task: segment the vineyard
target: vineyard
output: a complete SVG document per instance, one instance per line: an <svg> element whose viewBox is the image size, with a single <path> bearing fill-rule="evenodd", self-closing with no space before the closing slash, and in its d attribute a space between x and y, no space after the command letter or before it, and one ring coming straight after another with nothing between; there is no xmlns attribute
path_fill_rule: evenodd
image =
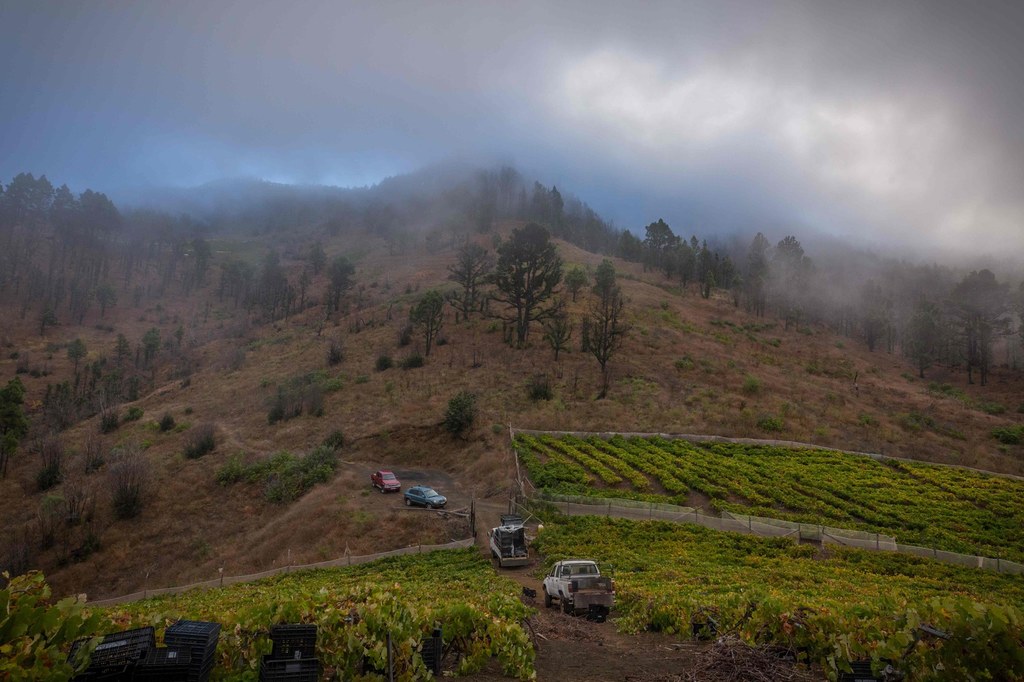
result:
<svg viewBox="0 0 1024 682"><path fill-rule="evenodd" d="M80 615L69 616L67 601L44 620L33 600L46 588L38 585L21 593L28 618L55 626L42 640L60 641L56 634L87 617L88 628L75 636L153 625L159 641L165 628L179 618L220 622L222 629L213 680L257 680L260 656L270 652L269 626L279 623L315 623L318 627L317 654L325 669L347 680L380 679L373 671L386 669L386 636L392 637L397 678L410 680L431 678L417 647L437 623L442 625L446 668L459 676L477 671L495 656L505 675L523 680L534 678L533 647L520 622L530 611L518 598L520 587L508 579L498 578L476 549L466 549L399 557L348 568L305 571L225 588L155 598L106 609L83 609ZM60 674L62 670L53 667L57 652L40 652L15 638L12 649L24 657L11 659L14 673L35 669ZM12 612L18 613L16 597Z"/></svg>
<svg viewBox="0 0 1024 682"><path fill-rule="evenodd" d="M919 626L925 622L950 634L950 640L932 639L914 645L902 664L916 673L913 679L1015 679L1024 674L1024 612L1024 585L1016 578L896 554L837 548L824 557L814 547L795 545L789 541L718 532L686 524L579 517L567 517L547 525L534 544L549 562L580 556L596 559L613 574L617 588L617 626L627 631L647 630L686 635L714 621L717 632L733 631L749 643L779 645L797 652L802 660L818 663L835 674L855 660L901 661Z"/></svg>
<svg viewBox="0 0 1024 682"><path fill-rule="evenodd" d="M549 492L617 497L691 505L696 494L705 497L713 509L894 535L902 543L1024 562L1024 482L970 471L902 461L883 461L831 451L720 443L698 443L660 438L585 438L518 434L514 445L534 485Z"/></svg>

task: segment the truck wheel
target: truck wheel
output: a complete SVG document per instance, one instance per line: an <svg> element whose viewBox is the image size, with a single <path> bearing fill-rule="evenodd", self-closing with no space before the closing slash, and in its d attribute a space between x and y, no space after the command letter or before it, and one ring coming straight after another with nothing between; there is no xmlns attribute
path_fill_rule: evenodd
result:
<svg viewBox="0 0 1024 682"><path fill-rule="evenodd" d="M544 588L544 604L545 608L551 608L553 605L553 601L550 595L546 591Z"/></svg>
<svg viewBox="0 0 1024 682"><path fill-rule="evenodd" d="M404 501L406 506L411 506L411 502L409 498L405 498Z"/></svg>
<svg viewBox="0 0 1024 682"><path fill-rule="evenodd" d="M574 608L572 603L565 599L562 599L561 602L563 611L565 614L572 615L574 614Z"/></svg>

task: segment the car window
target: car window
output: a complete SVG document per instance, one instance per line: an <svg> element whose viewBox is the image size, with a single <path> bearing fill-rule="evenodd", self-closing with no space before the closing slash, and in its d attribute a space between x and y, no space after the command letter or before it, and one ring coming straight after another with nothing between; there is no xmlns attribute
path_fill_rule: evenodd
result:
<svg viewBox="0 0 1024 682"><path fill-rule="evenodd" d="M396 477L391 473L384 473L383 475L382 473L382 478L386 480L394 480Z"/></svg>
<svg viewBox="0 0 1024 682"><path fill-rule="evenodd" d="M437 495L437 494L433 489L429 488L426 488L422 490L422 492L425 496L430 496Z"/></svg>

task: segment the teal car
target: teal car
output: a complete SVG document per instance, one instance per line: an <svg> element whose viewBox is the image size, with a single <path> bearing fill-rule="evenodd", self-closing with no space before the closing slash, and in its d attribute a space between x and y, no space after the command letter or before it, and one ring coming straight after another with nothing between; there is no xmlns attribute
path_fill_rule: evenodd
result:
<svg viewBox="0 0 1024 682"><path fill-rule="evenodd" d="M417 505L424 506L430 508L443 508L447 502L447 498L439 494L434 490L427 486L414 486L404 491L404 499L406 506Z"/></svg>

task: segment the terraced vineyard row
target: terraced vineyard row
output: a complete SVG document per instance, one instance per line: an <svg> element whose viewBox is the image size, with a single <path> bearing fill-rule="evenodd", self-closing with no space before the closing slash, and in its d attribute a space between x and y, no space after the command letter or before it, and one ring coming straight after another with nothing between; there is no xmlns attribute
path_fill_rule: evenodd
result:
<svg viewBox="0 0 1024 682"><path fill-rule="evenodd" d="M702 444L659 438L587 438L517 435L515 446L534 484L551 492L619 497L686 504L690 490L708 496L714 509L895 535L900 543L1024 562L1024 482L968 471L915 463L888 461L830 451L716 443Z"/></svg>
<svg viewBox="0 0 1024 682"><path fill-rule="evenodd" d="M904 663L917 680L980 679L1016 679L1024 673L1024 656L1020 644L1024 635L1024 584L1016 577L956 567L903 555L839 548L826 557L817 556L815 548L780 540L713 531L695 525L587 517L567 517L548 524L534 545L552 562L569 557L585 556L596 559L612 573L617 585L617 626L628 631L646 630L689 634L694 624L706 623L711 615L720 631L733 631L752 644L770 643L784 646L836 673L847 669L848 662L873 658L879 670L885 659L900 660L919 623L928 623L951 634L949 641L930 640L915 647Z"/></svg>

